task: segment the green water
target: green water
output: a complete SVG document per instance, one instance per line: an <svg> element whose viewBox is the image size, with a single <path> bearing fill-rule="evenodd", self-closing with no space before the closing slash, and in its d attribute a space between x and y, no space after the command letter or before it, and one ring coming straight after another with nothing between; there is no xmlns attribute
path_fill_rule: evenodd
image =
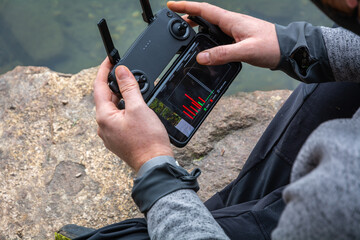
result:
<svg viewBox="0 0 360 240"><path fill-rule="evenodd" d="M83 69L99 65L106 55L96 24L100 18L106 17L116 47L122 55L147 25L142 21L140 3L136 0L7 0L0 0L0 74L8 71L19 65L47 66L53 70L65 73L75 73ZM230 10L247 14L280 24L285 25L293 21L307 21L317 25L331 26L331 22L307 0L209 0L209 2ZM231 94L241 91L284 89L293 89L298 83L282 73L253 67L245 64L244 68L229 90L227 94ZM166 5L166 1L160 0L151 0L152 8L154 12Z"/></svg>

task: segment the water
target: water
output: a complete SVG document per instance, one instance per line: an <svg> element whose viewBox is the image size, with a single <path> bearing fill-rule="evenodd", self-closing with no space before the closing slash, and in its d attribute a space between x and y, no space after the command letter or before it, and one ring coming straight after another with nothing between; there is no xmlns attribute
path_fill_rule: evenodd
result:
<svg viewBox="0 0 360 240"><path fill-rule="evenodd" d="M56 71L66 73L76 73L83 69L99 65L106 55L96 24L100 18L106 17L116 47L122 55L147 25L142 20L140 3L136 0L41 0L0 0L0 74L8 71L19 65L25 65L46 66ZM279 24L286 25L293 21L306 21L318 25L330 26L331 22L307 0L210 0L208 2L233 11L249 14ZM241 91L284 89L293 89L298 83L280 72L257 68L244 64L244 68L226 94L231 94ZM154 12L166 5L166 1L160 0L151 0L152 8Z"/></svg>

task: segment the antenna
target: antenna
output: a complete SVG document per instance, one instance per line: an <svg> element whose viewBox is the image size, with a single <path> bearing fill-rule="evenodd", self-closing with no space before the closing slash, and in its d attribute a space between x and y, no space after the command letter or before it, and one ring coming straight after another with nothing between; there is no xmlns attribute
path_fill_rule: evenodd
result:
<svg viewBox="0 0 360 240"><path fill-rule="evenodd" d="M111 63L112 64L114 65L121 60L118 50L114 47L114 46L108 27L105 19L101 19L98 24L97 24L103 41L107 54Z"/></svg>
<svg viewBox="0 0 360 240"><path fill-rule="evenodd" d="M140 0L141 6L142 6L143 14L142 12L143 20L149 24L154 21L154 17L149 0Z"/></svg>

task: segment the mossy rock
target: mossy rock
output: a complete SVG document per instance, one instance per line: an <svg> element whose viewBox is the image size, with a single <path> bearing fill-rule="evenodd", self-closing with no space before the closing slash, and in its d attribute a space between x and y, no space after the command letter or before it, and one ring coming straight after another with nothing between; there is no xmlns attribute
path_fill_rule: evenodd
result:
<svg viewBox="0 0 360 240"><path fill-rule="evenodd" d="M55 233L55 240L72 240L58 233Z"/></svg>

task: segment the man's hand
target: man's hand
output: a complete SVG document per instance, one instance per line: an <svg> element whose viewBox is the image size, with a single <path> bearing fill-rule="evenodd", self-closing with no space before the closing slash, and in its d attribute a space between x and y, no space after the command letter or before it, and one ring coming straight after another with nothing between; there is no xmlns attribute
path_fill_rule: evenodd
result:
<svg viewBox="0 0 360 240"><path fill-rule="evenodd" d="M211 23L219 26L224 33L234 38L236 43L217 47L210 49L198 54L197 60L200 64L207 65L215 65L224 64L230 62L245 62L253 65L272 69L277 67L280 60L280 50L275 28L274 24L242 14L228 11L206 3L190 2L186 1L174 2L170 1L166 6L173 11L190 15L200 16ZM185 19L193 26L195 24L188 20L185 15Z"/></svg>
<svg viewBox="0 0 360 240"><path fill-rule="evenodd" d="M359 0L321 0L324 5L327 5L339 11L347 14L350 16L352 15L354 10L358 5ZM359 15L358 16L359 18Z"/></svg>
<svg viewBox="0 0 360 240"><path fill-rule="evenodd" d="M140 92L138 84L131 72L125 66L120 66L116 68L116 76L120 91L124 99L126 106L124 110L117 109L116 104L118 100L108 87L107 78L112 66L107 57L99 68L98 74L94 84L94 95L96 107L96 118L98 125L98 134L102 139L106 147L118 156L137 172L144 163L154 157L164 155L173 156L168 136L165 128L155 113L146 105Z"/></svg>

